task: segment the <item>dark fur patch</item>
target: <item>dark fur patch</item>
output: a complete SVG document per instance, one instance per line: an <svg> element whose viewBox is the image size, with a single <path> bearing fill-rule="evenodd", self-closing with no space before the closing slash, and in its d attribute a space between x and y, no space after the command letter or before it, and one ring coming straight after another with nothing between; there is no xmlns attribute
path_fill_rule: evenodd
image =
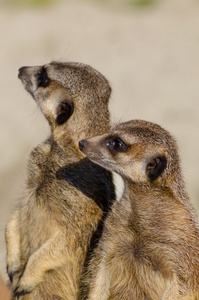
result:
<svg viewBox="0 0 199 300"><path fill-rule="evenodd" d="M44 67L43 66L40 72L39 71L37 82L38 80L38 87L44 87L44 88L48 86L50 82L50 80L47 75L47 73Z"/></svg>
<svg viewBox="0 0 199 300"><path fill-rule="evenodd" d="M57 179L62 180L66 180L70 184L79 190L83 193L88 197L93 199L100 208L104 211L110 210L107 206L112 201L107 201L107 199L115 199L114 185L112 183L112 176L110 172L92 162L87 158L85 158L78 162L67 165L59 169L56 173Z"/></svg>
<svg viewBox="0 0 199 300"><path fill-rule="evenodd" d="M167 160L165 156L158 156L156 157L151 159L148 163L146 169L146 173L150 181L153 181L157 179L162 173L165 169L167 165Z"/></svg>
<svg viewBox="0 0 199 300"><path fill-rule="evenodd" d="M103 211L102 220L98 223L98 227L91 237L90 242L86 256L85 260L84 265L86 271L90 260L93 255L94 250L97 246L98 242L101 237L103 231L104 221L108 214L115 199L115 195L114 186L112 182L112 174L105 169L97 165L92 162L87 158L86 158L79 161L65 166L56 171L56 178L60 180L64 180L74 187L79 190L94 201ZM85 298L81 295L81 299L87 299L87 297ZM84 287L84 292L86 293L89 291L85 291L85 285ZM80 281L80 287L82 284ZM81 292L83 293L83 289Z"/></svg>
<svg viewBox="0 0 199 300"><path fill-rule="evenodd" d="M74 109L74 105L72 101L66 100L68 101L64 101L58 106L57 113L57 117L56 121L58 125L61 125L65 123L70 117L73 113Z"/></svg>

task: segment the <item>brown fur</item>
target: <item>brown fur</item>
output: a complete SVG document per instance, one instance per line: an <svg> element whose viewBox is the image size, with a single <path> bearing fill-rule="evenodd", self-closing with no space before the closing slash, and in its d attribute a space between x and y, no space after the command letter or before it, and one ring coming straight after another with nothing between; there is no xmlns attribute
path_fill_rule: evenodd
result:
<svg viewBox="0 0 199 300"><path fill-rule="evenodd" d="M23 198L19 203L6 228L7 264L8 274L13 284L16 298L36 300L43 299L78 299L79 283L86 257L87 257L90 243L94 243L98 233L99 222L108 209L114 195L110 173L89 161L78 148L78 141L83 138L101 133L108 129L109 121L108 102L111 90L108 81L98 72L85 64L53 62L41 67L24 67L19 70L19 76L25 88L33 97L49 122L52 134L47 140L33 149L28 160L27 180Z"/></svg>
<svg viewBox="0 0 199 300"><path fill-rule="evenodd" d="M131 300L191 300L199 299L199 230L197 218L185 190L182 178L176 144L170 134L159 126L149 122L136 120L117 125L102 135L80 142L80 149L86 154L88 158L111 171L119 173L123 178L125 187L123 195L119 202L114 203L112 209L105 222L105 227L94 258L90 267L90 287L89 300Z"/></svg>

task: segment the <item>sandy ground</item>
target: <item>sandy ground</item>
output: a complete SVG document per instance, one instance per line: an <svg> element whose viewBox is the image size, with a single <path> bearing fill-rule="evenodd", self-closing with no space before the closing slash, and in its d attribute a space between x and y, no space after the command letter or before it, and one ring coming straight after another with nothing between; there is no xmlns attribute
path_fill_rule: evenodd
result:
<svg viewBox="0 0 199 300"><path fill-rule="evenodd" d="M20 193L24 175L26 157L32 147L41 141L48 135L49 129L46 121L37 108L35 103L25 91L17 77L18 68L25 65L40 65L56 59L63 60L80 61L91 65L103 73L110 80L113 90L110 106L113 122L136 118L149 120L160 124L170 131L177 139L182 160L182 164L185 181L194 206L199 212L199 192L198 177L199 155L199 55L199 3L195 0L163 0L161 4L148 9L139 10L129 7L114 5L114 0L107 6L104 2L64 1L57 5L41 8L20 8L12 9L1 6L0 13L1 42L0 53L0 99L1 103L0 116L0 252L0 272L5 279L5 253L4 230L6 222Z"/></svg>

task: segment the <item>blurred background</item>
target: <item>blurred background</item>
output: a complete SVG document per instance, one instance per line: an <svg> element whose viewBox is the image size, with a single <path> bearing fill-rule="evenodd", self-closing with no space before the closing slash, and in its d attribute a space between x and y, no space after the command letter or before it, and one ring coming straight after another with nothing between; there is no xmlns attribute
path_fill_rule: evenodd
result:
<svg viewBox="0 0 199 300"><path fill-rule="evenodd" d="M0 26L1 30L0 47L0 101L1 105L0 114L0 265L0 272L5 280L5 248L4 233L5 225L23 186L26 160L31 148L46 138L49 132L47 122L41 114L32 98L24 90L21 83L17 77L19 67L29 65L41 65L54 60L66 60L83 62L92 66L104 74L110 82L113 90L110 105L112 123L138 118L158 123L174 135L178 143L185 183L193 204L199 213L199 182L198 178L199 154L199 0L95 0L58 1L54 0L0 0Z"/></svg>

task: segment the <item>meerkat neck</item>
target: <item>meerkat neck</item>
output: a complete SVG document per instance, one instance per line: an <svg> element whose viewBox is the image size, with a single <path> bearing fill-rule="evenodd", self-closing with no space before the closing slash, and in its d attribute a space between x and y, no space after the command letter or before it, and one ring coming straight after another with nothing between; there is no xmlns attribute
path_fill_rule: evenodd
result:
<svg viewBox="0 0 199 300"><path fill-rule="evenodd" d="M106 115L99 116L97 119L93 119L92 117L85 122L81 122L79 125L75 119L76 124L70 124L70 127L67 123L64 131L62 127L62 129L58 127L53 131L53 135L54 139L61 148L68 151L69 147L73 148L76 152L80 154L81 158L86 156L80 151L79 146L79 141L88 138L101 134L108 130L109 126L109 115L104 114Z"/></svg>
<svg viewBox="0 0 199 300"><path fill-rule="evenodd" d="M153 183L145 184L138 184L131 181L125 180L125 188L123 198L127 199L131 204L132 209L129 218L130 222L131 222L136 234L145 234L150 235L152 231L152 236L153 238L153 233L156 228L157 224L166 224L168 217L168 212L170 213L170 217L174 223L178 221L179 217L179 210L180 212L180 218L185 222L187 215L192 215L193 219L195 214L191 204L188 197L184 196L183 200L176 196L175 195L171 188Z"/></svg>

